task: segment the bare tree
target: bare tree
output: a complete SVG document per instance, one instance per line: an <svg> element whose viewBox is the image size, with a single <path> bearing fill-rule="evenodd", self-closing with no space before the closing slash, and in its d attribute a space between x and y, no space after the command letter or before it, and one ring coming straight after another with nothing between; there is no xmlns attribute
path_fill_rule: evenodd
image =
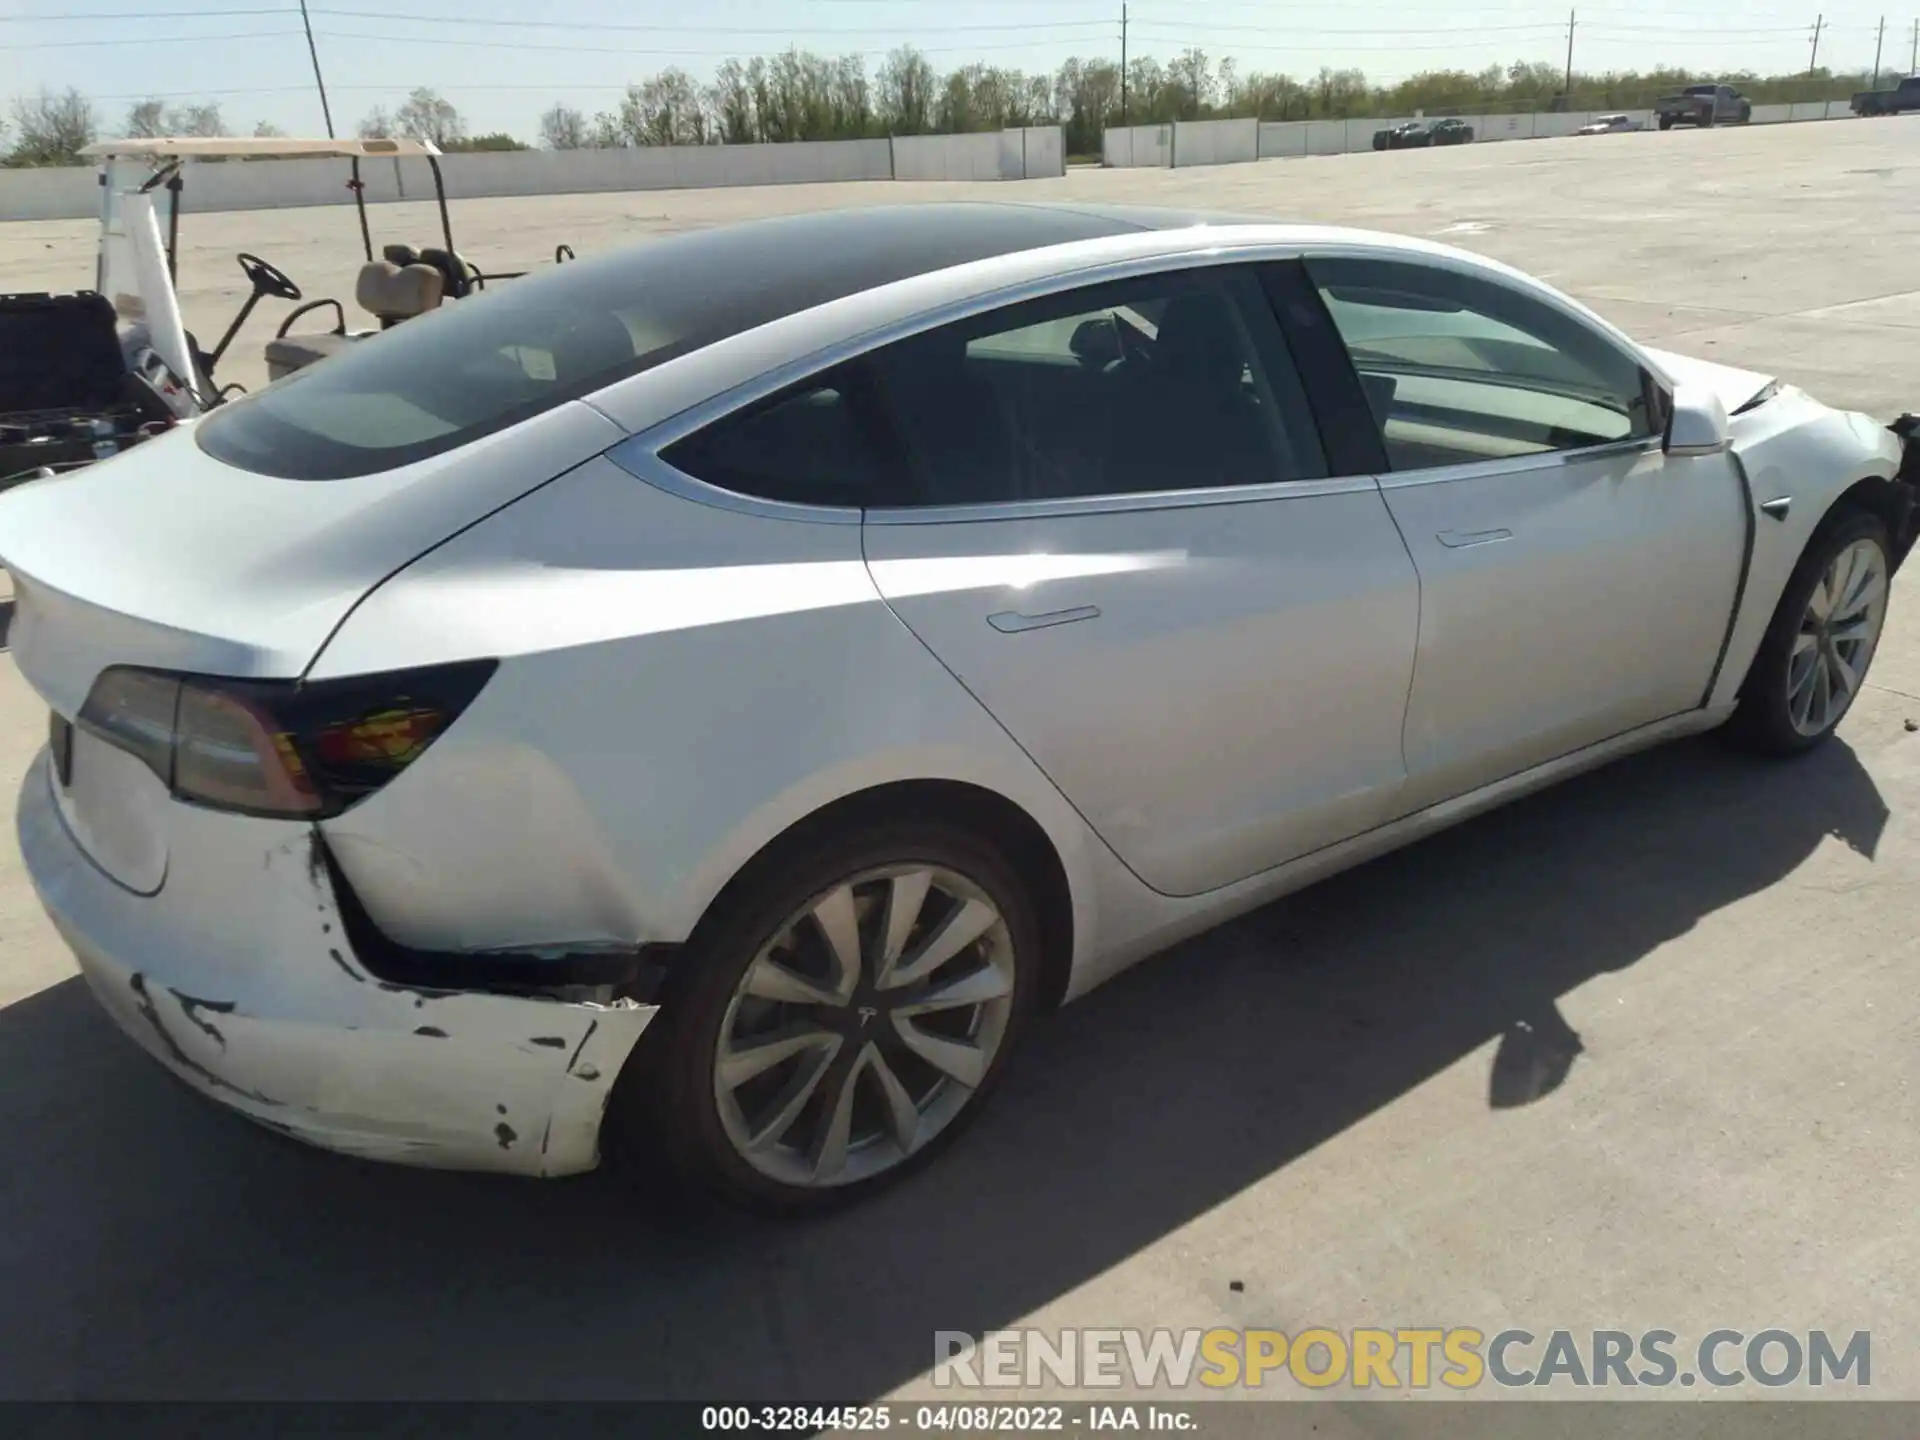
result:
<svg viewBox="0 0 1920 1440"><path fill-rule="evenodd" d="M678 67L671 67L635 86L630 86L621 107L620 122L628 144L646 146L700 145L710 142L714 129L706 108L705 97L690 75Z"/></svg>
<svg viewBox="0 0 1920 1440"><path fill-rule="evenodd" d="M270 122L263 120L256 124L252 133L256 138L284 138L285 132Z"/></svg>
<svg viewBox="0 0 1920 1440"><path fill-rule="evenodd" d="M224 134L224 122L218 102L201 102L168 109L166 122L169 132L176 135L210 137Z"/></svg>
<svg viewBox="0 0 1920 1440"><path fill-rule="evenodd" d="M744 144L757 142L762 138L760 121L756 110L753 88L748 68L736 59L728 59L717 67L714 82L707 90L707 105L714 117L721 143Z"/></svg>
<svg viewBox="0 0 1920 1440"><path fill-rule="evenodd" d="M224 133L224 123L218 102L204 102L172 107L165 106L157 98L137 102L130 107L125 127L128 137L145 138L160 136L217 136Z"/></svg>
<svg viewBox="0 0 1920 1440"><path fill-rule="evenodd" d="M389 138L395 134L396 128L393 116L383 107L377 106L358 122L357 133L362 139Z"/></svg>
<svg viewBox="0 0 1920 1440"><path fill-rule="evenodd" d="M902 45L890 53L880 68L877 79L877 111L889 133L904 135L925 133L932 128L936 92L940 83L931 65L923 54L910 45Z"/></svg>
<svg viewBox="0 0 1920 1440"><path fill-rule="evenodd" d="M431 88L419 87L412 91L407 101L393 116L400 135L429 143L441 148L464 138L466 134L465 122L455 107Z"/></svg>
<svg viewBox="0 0 1920 1440"><path fill-rule="evenodd" d="M541 116L540 127L541 139L548 149L559 151L585 148L589 138L588 122L581 111L557 102Z"/></svg>
<svg viewBox="0 0 1920 1440"><path fill-rule="evenodd" d="M148 99L134 103L130 108L125 126L127 136L134 138L150 138L166 134L164 102L157 99Z"/></svg>
<svg viewBox="0 0 1920 1440"><path fill-rule="evenodd" d="M75 87L59 93L43 89L34 97L15 100L12 117L19 136L7 160L15 166L54 166L79 164L79 152L97 138L97 126L91 102Z"/></svg>

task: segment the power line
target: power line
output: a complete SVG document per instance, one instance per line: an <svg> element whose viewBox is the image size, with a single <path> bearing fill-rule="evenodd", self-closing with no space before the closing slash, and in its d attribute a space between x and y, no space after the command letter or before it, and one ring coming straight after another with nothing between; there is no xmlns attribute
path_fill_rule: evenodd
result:
<svg viewBox="0 0 1920 1440"><path fill-rule="evenodd" d="M728 48L674 49L654 46L628 47L602 45L572 45L500 40L495 41L447 39L434 42L455 47L580 54L631 55L677 58L700 58L714 56L731 56L734 52ZM998 44L973 44L945 47L917 47L923 55L966 54L1031 49L1043 46L1068 44L1084 45L1098 36L1071 35L1037 38ZM386 34L324 30L315 32L318 39L372 42L392 42L405 38ZM887 55L891 51L884 47L838 53L871 57Z"/></svg>
<svg viewBox="0 0 1920 1440"><path fill-rule="evenodd" d="M773 35L826 34L873 35L878 29L890 32L908 28L895 26L822 27L807 25L741 27L697 24L669 24L620 22L490 19L462 19L462 26L651 33L690 33L736 35ZM1068 27L1111 26L1111 15L1083 20L1041 21L978 25L944 25L925 27L942 34L975 32L992 33ZM315 7L311 11L316 16L445 25L445 17L398 11L370 11Z"/></svg>
<svg viewBox="0 0 1920 1440"><path fill-rule="evenodd" d="M226 19L265 16L290 17L298 13L293 6L282 6L270 8L175 10L171 11L65 13L56 15L0 15L0 24L108 21L118 22L167 19L206 18Z"/></svg>
<svg viewBox="0 0 1920 1440"><path fill-rule="evenodd" d="M188 35L166 35L143 38L138 42L141 46L170 43L196 43L273 38L285 38L302 35L301 29L262 31L234 32ZM128 42L124 36L81 40L44 42L10 43L0 47L5 52L108 46L125 46Z"/></svg>

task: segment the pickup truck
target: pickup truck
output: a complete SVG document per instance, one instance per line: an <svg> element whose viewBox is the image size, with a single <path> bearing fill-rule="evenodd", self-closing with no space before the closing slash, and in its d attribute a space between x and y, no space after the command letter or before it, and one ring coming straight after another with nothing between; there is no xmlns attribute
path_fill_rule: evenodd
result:
<svg viewBox="0 0 1920 1440"><path fill-rule="evenodd" d="M1920 76L1912 76L1899 81L1895 88L1871 90L1854 94L1851 103L1851 110L1858 116L1894 115L1911 110L1920 110Z"/></svg>
<svg viewBox="0 0 1920 1440"><path fill-rule="evenodd" d="M1751 116L1751 103L1731 86L1719 84L1700 84L1686 87L1679 95L1659 99L1654 107L1660 131L1670 130L1675 124L1689 124L1704 128L1721 123L1747 123Z"/></svg>

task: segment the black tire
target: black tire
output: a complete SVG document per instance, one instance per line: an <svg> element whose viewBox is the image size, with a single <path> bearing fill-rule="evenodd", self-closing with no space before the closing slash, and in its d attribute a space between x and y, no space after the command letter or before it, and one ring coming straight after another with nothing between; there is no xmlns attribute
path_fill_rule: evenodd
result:
<svg viewBox="0 0 1920 1440"><path fill-rule="evenodd" d="M1844 509L1829 517L1816 532L1793 571L1742 684L1738 707L1726 729L1727 738L1755 753L1784 757L1804 753L1828 740L1849 709L1855 695L1823 731L1813 735L1803 734L1794 726L1788 708L1788 673L1792 651L1816 584L1840 550L1865 538L1878 544L1885 567L1893 551L1887 527L1882 518L1860 509Z"/></svg>
<svg viewBox="0 0 1920 1440"><path fill-rule="evenodd" d="M985 1105L1030 1017L1040 988L1040 930L1028 891L996 847L960 826L934 821L907 820L835 830L763 855L721 899L675 963L675 976L661 997L661 1012L648 1028L617 1082L603 1129L603 1145L613 1166L650 1179L664 1169L681 1197L713 1196L750 1210L790 1215L823 1210L855 1202L923 1167L949 1146ZM956 872L982 891L1000 912L1015 956L1013 996L1005 1028L984 1078L946 1127L904 1159L876 1175L833 1186L785 1185L750 1165L729 1140L714 1091L716 1049L736 988L764 945L810 901L860 873L895 864L924 864Z"/></svg>
<svg viewBox="0 0 1920 1440"><path fill-rule="evenodd" d="M1661 115L1658 120L1658 127L1660 131L1668 131L1673 127L1674 121L1673 117L1665 115Z"/></svg>

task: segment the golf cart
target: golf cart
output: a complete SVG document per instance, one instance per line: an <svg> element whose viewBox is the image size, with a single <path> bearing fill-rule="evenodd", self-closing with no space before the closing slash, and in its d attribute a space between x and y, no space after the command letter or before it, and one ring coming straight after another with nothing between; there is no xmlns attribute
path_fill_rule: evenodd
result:
<svg viewBox="0 0 1920 1440"><path fill-rule="evenodd" d="M184 414L206 409L244 387L216 384L216 367L262 298L296 303L265 348L269 379L278 379L377 331L349 332L344 304L334 298L306 300L299 285L270 262L249 253L235 256L251 288L246 300L212 350L204 349L181 325L176 294L178 231L187 171L192 162L335 157L349 162L345 186L353 195L365 259L355 289L356 301L382 329L525 272L483 273L456 250L438 149L430 143L405 138L295 139L276 137L158 137L102 141L81 152L102 161L103 219L96 286L110 300L121 323L131 334L129 361L143 345L188 396ZM440 222L440 245L388 244L376 259L361 167L366 160L423 158L432 177ZM301 317L330 308L335 318L331 329L313 333L292 333ZM165 235L162 240L154 196L167 192ZM572 258L570 246L556 249L556 262Z"/></svg>

